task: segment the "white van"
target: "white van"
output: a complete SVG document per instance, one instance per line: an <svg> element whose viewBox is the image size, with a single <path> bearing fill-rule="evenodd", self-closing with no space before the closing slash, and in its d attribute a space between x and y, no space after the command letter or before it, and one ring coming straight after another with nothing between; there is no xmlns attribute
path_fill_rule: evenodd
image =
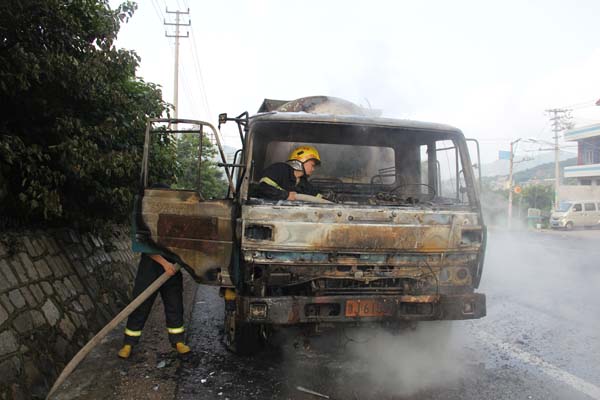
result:
<svg viewBox="0 0 600 400"><path fill-rule="evenodd" d="M572 201L560 202L558 209L551 214L550 221L551 228L563 228L570 230L576 227L596 226L600 224L600 202L591 200L583 201Z"/></svg>

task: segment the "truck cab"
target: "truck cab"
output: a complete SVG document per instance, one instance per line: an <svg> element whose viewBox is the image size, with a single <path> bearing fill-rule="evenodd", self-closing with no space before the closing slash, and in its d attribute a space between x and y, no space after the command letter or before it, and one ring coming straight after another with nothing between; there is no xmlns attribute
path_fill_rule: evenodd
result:
<svg viewBox="0 0 600 400"><path fill-rule="evenodd" d="M243 146L233 161L222 160L230 186L225 199L204 199L195 192L149 189L146 182L138 200L138 238L175 256L199 282L221 286L225 304L225 341L231 349L241 353L251 353L271 332L288 327L302 327L315 330L349 324L371 323L389 325L425 320L456 320L480 318L486 314L485 295L476 292L482 273L486 240L486 228L482 218L479 192L466 141L461 131L446 125L382 118L372 111L337 98L315 96L288 102L267 100L256 115L233 118L221 115L221 122L235 121L238 125ZM335 193L330 202L310 195L296 201L262 199L257 188L265 168L276 162L284 162L292 149L307 144L318 149L322 162L309 181L321 193Z"/></svg>

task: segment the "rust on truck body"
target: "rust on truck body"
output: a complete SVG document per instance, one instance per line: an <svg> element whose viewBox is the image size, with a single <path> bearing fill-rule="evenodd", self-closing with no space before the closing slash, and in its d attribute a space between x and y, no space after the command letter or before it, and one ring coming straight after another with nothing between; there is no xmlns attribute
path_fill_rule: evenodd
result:
<svg viewBox="0 0 600 400"><path fill-rule="evenodd" d="M295 296L258 298L248 297L243 298L238 308L238 312L244 316L244 320L249 323L267 323L279 325L290 325L316 323L342 323L389 322L427 320L438 320L471 319L480 318L485 315L485 297L481 294L474 294L439 296L435 295L421 296L363 296L358 299L353 296L334 296L312 297ZM354 310L347 314L347 308L356 305L359 300L363 302L372 301L386 304L386 312L375 315L361 316ZM263 318L252 318L249 310L251 305L263 304L269 311ZM461 309L465 301L473 306L472 311L465 314Z"/></svg>
<svg viewBox="0 0 600 400"><path fill-rule="evenodd" d="M179 257L191 273L199 282L205 283L218 282L223 265L229 264L232 251L232 240L222 240L223 237L233 237L231 207L228 201L205 201L194 191L179 191L155 189L146 189L142 202L142 215L143 221L148 230L148 234L157 245L165 248Z"/></svg>
<svg viewBox="0 0 600 400"><path fill-rule="evenodd" d="M242 249L251 249L255 248L284 250L289 249L339 250L350 249L365 251L406 250L425 252L460 249L464 251L469 249L478 250L479 245L461 242L461 233L465 230L474 231L483 229L477 223L478 218L476 213L447 212L443 213L423 211L419 212L389 209L385 210L360 209L346 210L342 207L335 207L324 210L317 206L307 206L295 208L261 207L243 207L242 218L244 225L258 225L271 227L274 237L266 242L243 238Z"/></svg>
<svg viewBox="0 0 600 400"><path fill-rule="evenodd" d="M476 269L481 242L464 242L462 232L481 232L476 213L420 212L391 209L376 210L356 208L342 211L341 207L325 208L317 206L301 206L291 209L280 207L254 207L243 208L242 217L244 226L268 226L273 234L268 240L260 240L244 237L241 244L242 255L247 263L262 266L266 274L285 270L298 281L321 278L342 279L346 278L368 283L387 279L402 278L417 280L436 280L439 287L459 286L464 288L472 285Z"/></svg>
<svg viewBox="0 0 600 400"><path fill-rule="evenodd" d="M228 197L223 199L205 199L193 190L148 189L147 182L148 145L145 151L141 203L139 236L175 255L198 282L219 285L225 294L225 343L236 351L248 347L246 341L268 336L269 331L279 326L360 323L394 323L404 321L468 319L480 318L486 315L485 295L475 292L481 279L486 241L486 227L482 217L478 187L464 136L460 130L447 125L381 118L378 113L341 100L322 95L290 101L265 100L258 114L249 118L247 112L234 119L220 114L219 122L236 121L244 147L229 164L220 150L229 182ZM273 163L285 161L291 149L301 144L318 148L323 161L310 181L321 193L330 192L336 195L333 203L264 199L258 190L263 170Z"/></svg>

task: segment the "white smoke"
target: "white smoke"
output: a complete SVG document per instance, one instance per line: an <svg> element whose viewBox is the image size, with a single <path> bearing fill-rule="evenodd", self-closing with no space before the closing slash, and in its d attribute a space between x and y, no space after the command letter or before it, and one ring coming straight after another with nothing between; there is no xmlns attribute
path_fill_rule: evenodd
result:
<svg viewBox="0 0 600 400"><path fill-rule="evenodd" d="M364 369L367 377L375 390L392 395L406 396L411 395L423 390L431 389L450 384L463 376L465 370L461 360L463 346L461 338L457 335L452 322L423 322L413 331L405 331L399 334L394 334L380 330L372 333L372 338L367 342L361 343L359 338L348 348L355 359L356 365ZM364 336L369 334L364 332L358 336Z"/></svg>

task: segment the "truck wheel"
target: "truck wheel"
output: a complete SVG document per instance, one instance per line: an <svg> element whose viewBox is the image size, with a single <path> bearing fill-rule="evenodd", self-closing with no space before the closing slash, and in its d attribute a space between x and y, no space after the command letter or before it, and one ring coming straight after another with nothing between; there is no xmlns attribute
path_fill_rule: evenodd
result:
<svg viewBox="0 0 600 400"><path fill-rule="evenodd" d="M261 350L264 346L264 342L261 332L261 325L255 324L250 324L237 320L236 317L235 312L226 311L224 325L225 329L224 336L224 342L227 349L237 354L247 356L255 354Z"/></svg>
<svg viewBox="0 0 600 400"><path fill-rule="evenodd" d="M574 224L570 221L566 223L565 228L565 229L569 231L573 230L574 225L572 225Z"/></svg>

